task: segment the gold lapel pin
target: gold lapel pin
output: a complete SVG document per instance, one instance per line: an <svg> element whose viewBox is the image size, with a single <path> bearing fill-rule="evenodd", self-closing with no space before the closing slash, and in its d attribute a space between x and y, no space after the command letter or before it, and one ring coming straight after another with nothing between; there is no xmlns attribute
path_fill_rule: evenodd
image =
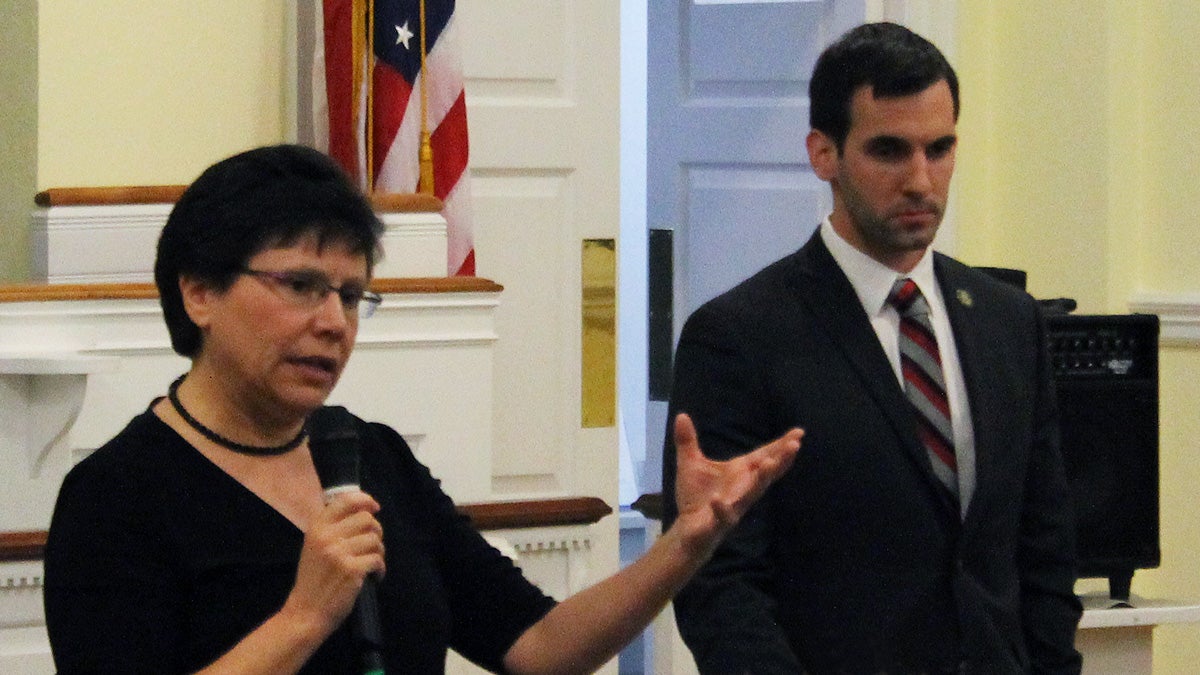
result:
<svg viewBox="0 0 1200 675"><path fill-rule="evenodd" d="M956 297L961 304L966 307L973 307L973 298L967 290L963 289L958 289L956 292Z"/></svg>

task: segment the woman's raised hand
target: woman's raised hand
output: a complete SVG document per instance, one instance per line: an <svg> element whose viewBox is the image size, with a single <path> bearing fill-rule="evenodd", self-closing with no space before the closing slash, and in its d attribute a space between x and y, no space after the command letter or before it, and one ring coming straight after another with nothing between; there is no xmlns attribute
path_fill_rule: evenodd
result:
<svg viewBox="0 0 1200 675"><path fill-rule="evenodd" d="M702 453L693 423L686 414L679 414L673 423L677 465L675 497L678 515L672 528L682 527L687 540L705 549L704 555L709 555L726 532L733 527L768 487L790 467L799 449L803 431L797 428L790 430L775 440L748 453L725 461L710 460Z"/></svg>

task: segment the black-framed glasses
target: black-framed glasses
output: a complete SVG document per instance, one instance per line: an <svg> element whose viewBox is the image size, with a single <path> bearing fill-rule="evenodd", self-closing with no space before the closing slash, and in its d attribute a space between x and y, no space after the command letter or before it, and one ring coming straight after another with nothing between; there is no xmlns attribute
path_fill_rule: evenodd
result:
<svg viewBox="0 0 1200 675"><path fill-rule="evenodd" d="M273 271L242 268L240 273L268 281L273 288L277 289L279 295L298 307L313 309L319 306L330 293L336 293L343 308L348 313L354 312L362 319L370 318L383 300L381 296L355 284L344 284L340 287L332 285L327 276L319 272L307 270Z"/></svg>

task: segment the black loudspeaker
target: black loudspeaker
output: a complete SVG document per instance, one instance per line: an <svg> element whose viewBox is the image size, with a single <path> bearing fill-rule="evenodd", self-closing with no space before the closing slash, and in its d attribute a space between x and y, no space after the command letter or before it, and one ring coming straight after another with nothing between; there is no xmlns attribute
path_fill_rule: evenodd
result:
<svg viewBox="0 0 1200 675"><path fill-rule="evenodd" d="M1062 455L1075 509L1080 577L1108 577L1112 599L1127 601L1134 570L1159 567L1161 555L1159 531L1158 316L1148 315L1047 315L1048 342L1060 408Z"/></svg>

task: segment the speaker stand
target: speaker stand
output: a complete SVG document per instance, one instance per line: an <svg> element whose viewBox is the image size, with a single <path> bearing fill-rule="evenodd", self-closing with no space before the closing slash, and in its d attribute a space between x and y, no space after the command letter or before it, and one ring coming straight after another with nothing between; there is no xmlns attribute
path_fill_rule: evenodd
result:
<svg viewBox="0 0 1200 675"><path fill-rule="evenodd" d="M1110 598L1117 604L1115 606L1131 607L1130 600L1131 583L1133 575L1133 570L1123 570L1109 575Z"/></svg>

